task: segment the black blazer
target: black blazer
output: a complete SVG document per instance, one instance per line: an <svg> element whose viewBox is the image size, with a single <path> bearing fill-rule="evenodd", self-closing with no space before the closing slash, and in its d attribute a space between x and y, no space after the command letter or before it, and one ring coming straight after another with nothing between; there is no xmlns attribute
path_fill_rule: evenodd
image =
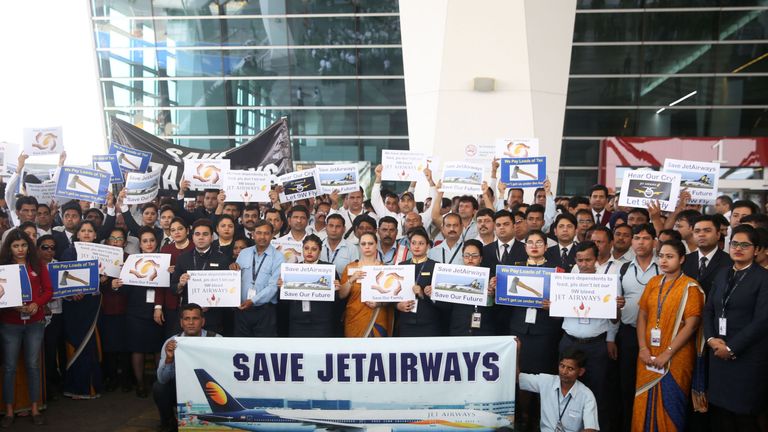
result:
<svg viewBox="0 0 768 432"><path fill-rule="evenodd" d="M181 253L176 260L174 271L171 275L169 288L172 292L177 293L180 276L190 270L229 270L229 266L232 262L227 256L216 250L211 246L207 252L203 254L199 254L195 249ZM186 284L180 293L180 305L188 303L188 292Z"/></svg>
<svg viewBox="0 0 768 432"><path fill-rule="evenodd" d="M682 268L684 274L697 280L704 291L705 294L708 298L713 281L720 269L725 268L727 269L733 267L733 262L728 254L723 251L718 249L713 256L711 260L707 265L703 274L699 275L699 264L700 256L697 250L686 255Z"/></svg>
<svg viewBox="0 0 768 432"><path fill-rule="evenodd" d="M65 251L73 245L69 240L68 236L66 232L56 230L52 230L52 234L55 244L56 249L54 255L55 259L59 261L64 261L63 256Z"/></svg>
<svg viewBox="0 0 768 432"><path fill-rule="evenodd" d="M527 260L527 255L524 244L514 239L508 253L508 258L505 262L501 262L501 257L498 253L499 241L497 240L484 246L482 251L483 255L481 266L490 269L490 277L495 276L497 265L513 265L518 262Z"/></svg>
<svg viewBox="0 0 768 432"><path fill-rule="evenodd" d="M129 233L138 238L141 227L135 220L133 216L130 211L127 211L122 213L125 223L128 229ZM164 237L164 232L162 228L155 226L151 228L153 228L159 246L162 241Z"/></svg>
<svg viewBox="0 0 768 432"><path fill-rule="evenodd" d="M544 255L548 263L554 264L554 266L559 267L569 273L575 265L576 248L576 244L574 242L570 248L567 257L569 258L565 261L563 261L561 252L561 248L558 243L558 245L548 248Z"/></svg>
<svg viewBox="0 0 768 432"><path fill-rule="evenodd" d="M398 330L398 335L404 337L418 337L441 336L443 319L441 311L433 300L429 297L425 295L423 299L416 297L417 307L416 313L396 311L396 326ZM417 272L415 276L415 284L423 288L432 284L432 275L436 262L428 258L423 264L414 264ZM411 259L402 263L405 264L413 264Z"/></svg>
<svg viewBox="0 0 768 432"><path fill-rule="evenodd" d="M499 306L496 307L503 307L509 310L509 330L511 335L524 335L528 334L533 335L557 335L561 333L562 329L563 318L557 317L550 317L548 310L538 309L535 323L531 324L524 321L527 313L527 308L521 307ZM559 267L548 259L541 267L552 268Z"/></svg>
<svg viewBox="0 0 768 432"><path fill-rule="evenodd" d="M725 314L727 322L725 337L719 334L719 319L723 314L723 298L733 273L733 269L721 270L715 275L703 314L704 336L706 340L712 337L723 339L736 356L734 360L722 360L714 356L713 352L709 349L709 380L708 397L712 404L739 414L754 414L765 407L768 397L768 389L765 384L768 380L768 271L754 262L744 276L732 291Z"/></svg>

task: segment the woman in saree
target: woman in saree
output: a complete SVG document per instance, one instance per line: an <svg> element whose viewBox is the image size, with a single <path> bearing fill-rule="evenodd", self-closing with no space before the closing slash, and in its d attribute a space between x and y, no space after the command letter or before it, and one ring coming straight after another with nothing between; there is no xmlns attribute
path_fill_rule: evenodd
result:
<svg viewBox="0 0 768 432"><path fill-rule="evenodd" d="M697 281L682 274L681 268L685 255L685 247L680 241L670 240L662 243L658 257L662 273L649 281L640 299L637 326L639 353L637 368L636 390L633 410L632 431L684 431L691 391L697 350L702 345L695 339L700 326L704 302L704 294Z"/></svg>
<svg viewBox="0 0 768 432"><path fill-rule="evenodd" d="M341 285L339 291L339 297L347 300L344 322L345 337L388 337L392 335L394 316L391 303L361 302L361 281L365 276L365 272L362 267L382 264L378 259L378 239L375 233L364 233L359 239L361 254L360 259L347 265L341 277Z"/></svg>

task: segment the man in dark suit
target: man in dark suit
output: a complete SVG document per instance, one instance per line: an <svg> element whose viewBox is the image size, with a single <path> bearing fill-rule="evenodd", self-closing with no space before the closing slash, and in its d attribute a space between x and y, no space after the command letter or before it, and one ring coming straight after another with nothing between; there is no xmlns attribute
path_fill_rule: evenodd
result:
<svg viewBox="0 0 768 432"><path fill-rule="evenodd" d="M608 191L607 187L601 184L595 184L590 190L589 203L590 201L590 207L596 224L605 226L609 223L612 213L605 208L608 202Z"/></svg>
<svg viewBox="0 0 768 432"><path fill-rule="evenodd" d="M713 430L744 431L760 431L759 420L768 402L768 329L768 271L754 262L759 236L752 226L742 225L733 229L730 244L730 256L734 263L732 269L718 272L714 279L703 313L704 336L709 349L708 398L712 419Z"/></svg>
<svg viewBox="0 0 768 432"><path fill-rule="evenodd" d="M564 213L557 216L554 223L555 234L557 238L558 244L547 249L545 257L547 261L555 264L569 273L575 264L575 257L576 251L574 239L576 234L576 228L577 222L576 217L569 213Z"/></svg>
<svg viewBox="0 0 768 432"><path fill-rule="evenodd" d="M506 210L500 210L494 214L494 220L496 240L483 247L483 260L480 265L490 269L491 276L495 275L497 265L513 265L517 262L525 261L527 257L524 244L520 241L516 241L514 235L514 221L511 213Z"/></svg>
<svg viewBox="0 0 768 432"><path fill-rule="evenodd" d="M53 230L52 234L54 238L56 248L55 257L57 260L61 260L63 252L71 246L74 240L75 231L82 218L82 210L78 202L73 200L65 204L62 208L62 220L64 229L63 231Z"/></svg>
<svg viewBox="0 0 768 432"><path fill-rule="evenodd" d="M718 248L718 243L720 235L720 224L712 215L703 215L696 219L693 226L693 233L698 249L688 254L685 259L682 269L684 274L697 280L708 297L714 279L721 268L730 268L733 264L729 255Z"/></svg>

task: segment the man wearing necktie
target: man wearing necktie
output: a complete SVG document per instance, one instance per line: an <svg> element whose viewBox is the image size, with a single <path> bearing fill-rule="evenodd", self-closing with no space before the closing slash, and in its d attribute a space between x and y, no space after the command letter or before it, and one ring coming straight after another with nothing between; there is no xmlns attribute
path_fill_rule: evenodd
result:
<svg viewBox="0 0 768 432"><path fill-rule="evenodd" d="M605 209L608 201L608 190L606 186L600 184L596 184L590 190L590 195L589 200L592 213L596 224L605 226L610 220L612 212Z"/></svg>
<svg viewBox="0 0 768 432"><path fill-rule="evenodd" d="M688 276L697 279L697 280L707 296L708 295L714 279L721 268L729 268L734 264L728 254L718 248L718 241L720 237L720 224L712 215L704 215L695 220L693 226L693 236L698 249L688 254L682 268L684 273Z"/></svg>

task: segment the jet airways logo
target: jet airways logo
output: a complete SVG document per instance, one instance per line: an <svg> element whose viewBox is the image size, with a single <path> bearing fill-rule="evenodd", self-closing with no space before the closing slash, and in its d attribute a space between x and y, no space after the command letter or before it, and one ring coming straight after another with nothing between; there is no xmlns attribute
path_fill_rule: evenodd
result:
<svg viewBox="0 0 768 432"><path fill-rule="evenodd" d="M218 405L225 405L227 402L227 397L224 391L219 385L214 382L209 381L205 385L205 392L208 397Z"/></svg>

